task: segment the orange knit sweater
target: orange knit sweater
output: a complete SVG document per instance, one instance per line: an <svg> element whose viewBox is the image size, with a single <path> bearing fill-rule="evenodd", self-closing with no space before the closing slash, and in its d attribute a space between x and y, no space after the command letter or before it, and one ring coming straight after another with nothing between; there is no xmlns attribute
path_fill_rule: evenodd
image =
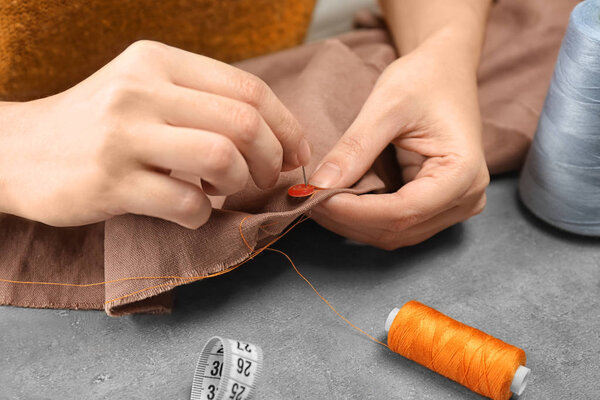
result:
<svg viewBox="0 0 600 400"><path fill-rule="evenodd" d="M140 39L150 39L229 62L259 55L299 44L304 38L316 0L70 0L0 0L0 100L27 100L47 96L64 90L87 77L117 55L133 42Z"/></svg>

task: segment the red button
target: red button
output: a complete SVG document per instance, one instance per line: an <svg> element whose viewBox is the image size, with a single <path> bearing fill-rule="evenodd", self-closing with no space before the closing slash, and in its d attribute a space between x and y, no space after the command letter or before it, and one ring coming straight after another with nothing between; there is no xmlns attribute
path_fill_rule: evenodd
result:
<svg viewBox="0 0 600 400"><path fill-rule="evenodd" d="M288 195L292 197L306 197L311 195L315 192L316 188L315 186L302 184L296 184L298 185L291 186L288 190Z"/></svg>

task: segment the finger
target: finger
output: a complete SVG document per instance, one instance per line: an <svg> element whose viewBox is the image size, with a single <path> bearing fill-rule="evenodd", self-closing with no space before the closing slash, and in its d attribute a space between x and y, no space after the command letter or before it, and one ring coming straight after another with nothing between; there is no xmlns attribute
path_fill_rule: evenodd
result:
<svg viewBox="0 0 600 400"><path fill-rule="evenodd" d="M396 227L392 227L381 224L380 220L367 218L359 220L355 218L348 218L346 212L346 205L342 203L324 206L322 202L311 210L311 217L318 219L325 217L337 225L344 225L351 228L353 227L361 232L378 231L401 232L423 229L422 227L430 225L437 217L443 220L450 220L449 225L455 220L459 222L463 221L482 212L486 204L486 193L482 194L475 194L465 197L463 204L451 208L433 217L406 229L407 230L401 231ZM361 197L365 195L359 196L351 195L347 197L349 202L354 201L350 196ZM337 209L338 205L343 208ZM376 195L380 197L385 195Z"/></svg>
<svg viewBox="0 0 600 400"><path fill-rule="evenodd" d="M232 141L222 135L207 131L169 126L156 125L148 127L144 140L136 140L134 152L138 161L144 164L164 169L180 171L196 175L208 182L219 192L214 194L227 195L236 193L245 187L249 171L245 160Z"/></svg>
<svg viewBox="0 0 600 400"><path fill-rule="evenodd" d="M420 225L399 233L375 227L362 228L359 230L343 221L337 221L321 214L314 214L312 217L318 224L331 231L352 240L386 250L395 250L401 247L411 246L422 242L430 238L442 230L450 226L450 224L442 228L422 230Z"/></svg>
<svg viewBox="0 0 600 400"><path fill-rule="evenodd" d="M457 224L465 221L474 215L479 214L483 209L485 205L485 196L479 201L452 208L422 223L403 231L397 232L389 231L381 233L383 247L389 249L395 249L400 247L411 246L422 242L432 237L446 229Z"/></svg>
<svg viewBox="0 0 600 400"><path fill-rule="evenodd" d="M211 205L209 200L199 187L179 180L160 173L149 171L139 171L132 175L120 191L118 196L121 206L125 212L155 217L171 221L188 228L195 229L204 224L209 218L211 211Z"/></svg>
<svg viewBox="0 0 600 400"><path fill-rule="evenodd" d="M266 84L259 78L249 73L232 66L216 60L169 46L165 46L168 50L162 59L168 66L168 73L172 82L177 85L201 91L205 91L244 102L256 108L282 144L284 152L284 162L297 166L306 165L310 160L310 148L304 137L300 124Z"/></svg>
<svg viewBox="0 0 600 400"><path fill-rule="evenodd" d="M385 107L381 107L371 96L364 105L356 119L330 152L324 157L316 171L310 179L310 183L320 188L348 187L357 181L370 168L374 161L397 133L398 127L390 124L386 114L390 111Z"/></svg>
<svg viewBox="0 0 600 400"><path fill-rule="evenodd" d="M455 207L445 212L430 219L403 231L394 231L375 226L353 225L355 221L340 220L336 220L314 209L311 216L317 223L334 232L356 241L372 245L383 249L392 250L402 247L415 245L428 239L451 226L464 221L470 217L480 213L485 206L486 199L485 194L475 201L464 205ZM360 231L355 227L360 226Z"/></svg>
<svg viewBox="0 0 600 400"><path fill-rule="evenodd" d="M169 175L175 178L186 182L191 183L201 188L208 198L211 203L213 209L221 209L227 197L228 196L219 195L217 190L210 184L199 177L192 174L179 171L171 171Z"/></svg>
<svg viewBox="0 0 600 400"><path fill-rule="evenodd" d="M369 231L363 231L356 229L344 222L335 221L323 214L311 213L311 218L321 226L330 231L346 238L362 243L368 244L372 246L378 247L376 243L375 236Z"/></svg>
<svg viewBox="0 0 600 400"><path fill-rule="evenodd" d="M276 182L282 167L282 160L283 154L282 145L256 109L246 103L209 93L173 86L163 90L163 95L158 101L160 112L167 123L174 126L192 128L219 133L229 138L241 152L247 162L251 175L259 188L271 188Z"/></svg>
<svg viewBox="0 0 600 400"><path fill-rule="evenodd" d="M318 205L332 218L338 220L350 220L357 225L364 224L375 224L383 228L395 230L403 230L420 223L457 205L469 188L471 181L470 177L464 178L461 174L461 168L454 168L451 161L443 162L429 159L414 180L407 183L395 193L387 194L369 194L358 196L344 193L333 196Z"/></svg>

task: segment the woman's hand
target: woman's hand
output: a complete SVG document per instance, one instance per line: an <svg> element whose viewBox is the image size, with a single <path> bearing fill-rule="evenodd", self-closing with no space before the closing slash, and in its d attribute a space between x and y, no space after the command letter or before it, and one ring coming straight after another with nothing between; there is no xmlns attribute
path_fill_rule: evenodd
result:
<svg viewBox="0 0 600 400"><path fill-rule="evenodd" d="M350 186L362 176L389 142L394 144L406 184L395 193L362 195L338 194L313 209L312 217L324 227L352 239L386 249L392 249L418 243L448 227L481 212L486 204L485 189L490 180L481 143L481 127L474 68L455 67L449 60L453 59L451 44L453 33L444 31L389 66L383 73L355 121L331 152L325 158L310 180L313 185L326 188Z"/></svg>
<svg viewBox="0 0 600 400"><path fill-rule="evenodd" d="M242 190L249 174L260 188L267 188L274 185L281 171L308 164L311 150L303 137L299 124L261 79L223 63L154 42L142 41L134 44L96 73L76 86L60 94L28 103L0 103L0 211L57 226L81 225L104 220L118 214L133 213L163 218L194 229L207 221L212 208L207 195L227 195ZM175 177L195 176L199 185Z"/></svg>

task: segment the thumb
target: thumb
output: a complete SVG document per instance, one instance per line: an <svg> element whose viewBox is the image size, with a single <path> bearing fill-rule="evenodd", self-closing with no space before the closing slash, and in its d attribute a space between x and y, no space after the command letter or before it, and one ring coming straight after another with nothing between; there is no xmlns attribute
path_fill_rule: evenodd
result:
<svg viewBox="0 0 600 400"><path fill-rule="evenodd" d="M362 177L389 143L391 139L389 134L394 128L382 114L381 110L377 111L365 105L353 123L332 149L321 161L318 167L309 180L310 184L320 188L336 188L349 187Z"/></svg>

